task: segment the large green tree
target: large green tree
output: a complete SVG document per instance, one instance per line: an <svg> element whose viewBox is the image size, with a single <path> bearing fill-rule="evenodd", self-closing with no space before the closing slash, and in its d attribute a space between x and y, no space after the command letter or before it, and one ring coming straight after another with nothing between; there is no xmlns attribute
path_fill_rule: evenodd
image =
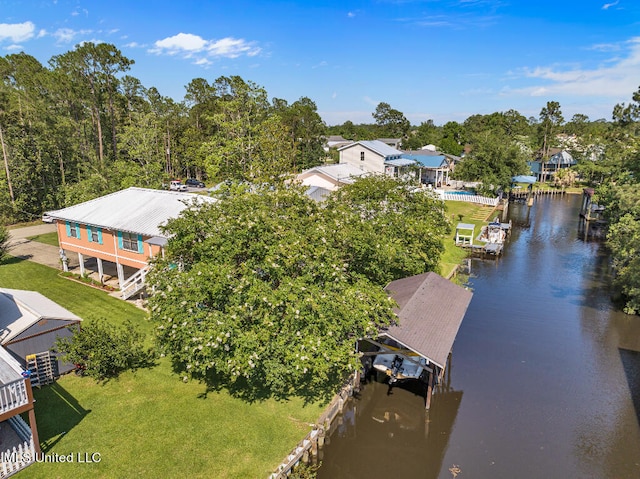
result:
<svg viewBox="0 0 640 479"><path fill-rule="evenodd" d="M311 397L332 391L357 365L354 345L357 338L373 334L392 319L391 302L380 286L357 272L336 231L349 227L349 219L312 201L296 188L276 189L235 185L222 191L217 202L186 210L180 217L169 222L165 231L170 237L166 257L157 261L149 275L154 294L150 299L151 317L158 325L158 339L165 351L171 354L178 369L189 375L208 380L213 385L224 385L249 397L302 395Z"/></svg>
<svg viewBox="0 0 640 479"><path fill-rule="evenodd" d="M343 241L344 249L349 252L351 268L383 286L394 280L428 271L437 271L440 257L444 249L442 239L450 228L444 203L426 190L416 190L414 184L386 176L370 176L359 180L338 190L329 201L327 207L334 211L342 211L341 216L348 220L348 225L336 230L336 236Z"/></svg>
<svg viewBox="0 0 640 479"><path fill-rule="evenodd" d="M381 102L377 106L375 111L372 115L379 129L378 135L382 137L399 138L403 138L407 137L411 125L402 112L396 109L392 108L390 104L385 102Z"/></svg>
<svg viewBox="0 0 640 479"><path fill-rule="evenodd" d="M478 181L482 183L481 192L486 195L495 195L499 189L506 190L511 186L511 178L516 175L525 174L529 171L526 162L527 157L522 148L513 140L507 137L504 133L489 130L475 136L471 142L471 151L457 167L454 173L456 178L467 181Z"/></svg>

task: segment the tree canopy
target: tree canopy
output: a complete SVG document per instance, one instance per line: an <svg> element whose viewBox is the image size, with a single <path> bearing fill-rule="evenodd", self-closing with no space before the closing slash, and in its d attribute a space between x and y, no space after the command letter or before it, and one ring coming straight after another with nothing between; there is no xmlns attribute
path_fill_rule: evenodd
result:
<svg viewBox="0 0 640 479"><path fill-rule="evenodd" d="M353 346L358 338L377 334L378 329L393 320L392 302L383 290L384 284L393 279L434 269L442 249L442 234L448 227L441 202L420 191L412 195L404 183L388 178L373 178L356 184L325 205L311 201L300 188L250 187L244 184L233 184L221 190L217 202L187 209L180 217L169 222L165 231L170 237L166 258L157 260L148 277L155 294L150 298L151 317L158 325L158 339L164 350L172 355L176 368L188 376L204 379L214 386L224 385L250 398L272 395L283 397L293 395L312 396L331 392L358 365Z"/></svg>

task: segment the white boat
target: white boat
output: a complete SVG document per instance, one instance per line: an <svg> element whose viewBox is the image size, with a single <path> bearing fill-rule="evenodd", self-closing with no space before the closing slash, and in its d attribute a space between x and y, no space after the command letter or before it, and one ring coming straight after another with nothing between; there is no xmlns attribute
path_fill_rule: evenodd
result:
<svg viewBox="0 0 640 479"><path fill-rule="evenodd" d="M426 366L426 359L419 356L406 356L392 352L387 354L380 354L376 355L373 365L375 369L388 375L390 378L389 382L392 384L398 380L415 379L419 379L423 373Z"/></svg>

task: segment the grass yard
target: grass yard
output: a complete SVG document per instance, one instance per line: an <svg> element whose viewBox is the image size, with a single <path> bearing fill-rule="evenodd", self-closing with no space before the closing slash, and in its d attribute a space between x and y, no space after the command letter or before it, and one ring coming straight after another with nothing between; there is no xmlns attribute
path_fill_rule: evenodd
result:
<svg viewBox="0 0 640 479"><path fill-rule="evenodd" d="M26 239L58 247L59 245L57 232L52 232L50 233L46 233L30 237Z"/></svg>
<svg viewBox="0 0 640 479"><path fill-rule="evenodd" d="M462 261L467 256L468 252L462 248L455 245L455 227L459 222L475 224L476 228L474 234L475 235L479 234L481 228L493 213L493 208L472 203L460 201L446 201L447 210L452 223L452 230L450 235L444 240L445 250L440 261L441 275L447 277Z"/></svg>
<svg viewBox="0 0 640 479"><path fill-rule="evenodd" d="M205 385L192 381L185 383L172 372L169 358L161 358L156 367L123 374L117 379L99 385L91 378L66 375L55 384L35 390L37 423L43 452L49 454L90 456L94 453L100 453L100 462L92 463L35 463L14 477L19 478L136 478L159 477L220 478L265 478L306 434L321 412L322 405L304 405L302 400L280 401L271 400L249 403L233 397L225 391L207 392ZM11 258L0 266L0 287L37 290L88 321L109 321L117 324L128 318L150 335L153 329L144 312L103 292L60 278L56 270L27 261Z"/></svg>

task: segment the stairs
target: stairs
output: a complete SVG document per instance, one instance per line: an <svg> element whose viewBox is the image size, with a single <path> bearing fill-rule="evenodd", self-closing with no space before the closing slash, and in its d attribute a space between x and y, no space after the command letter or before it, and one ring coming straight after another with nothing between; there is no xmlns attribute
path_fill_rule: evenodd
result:
<svg viewBox="0 0 640 479"><path fill-rule="evenodd" d="M26 358L26 364L27 368L31 373L30 377L32 386L40 387L54 382L56 377L59 376L58 369L57 360L55 356L51 355L50 351L47 351L29 355Z"/></svg>
<svg viewBox="0 0 640 479"><path fill-rule="evenodd" d="M146 287L145 283L145 279L148 268L142 268L122 283L121 288L121 295L122 299L128 299Z"/></svg>

